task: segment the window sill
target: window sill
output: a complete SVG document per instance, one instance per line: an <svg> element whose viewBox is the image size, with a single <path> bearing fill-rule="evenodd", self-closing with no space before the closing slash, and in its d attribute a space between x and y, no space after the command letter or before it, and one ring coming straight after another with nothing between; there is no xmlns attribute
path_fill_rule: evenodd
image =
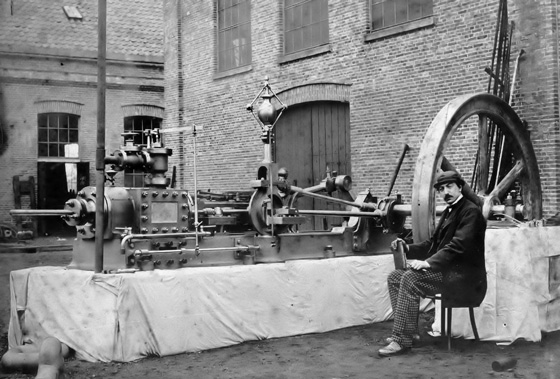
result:
<svg viewBox="0 0 560 379"><path fill-rule="evenodd" d="M58 157L38 157L37 161L40 162L51 162L70 163L79 163L81 162L80 158L59 157Z"/></svg>
<svg viewBox="0 0 560 379"><path fill-rule="evenodd" d="M367 34L364 38L364 42L370 42L387 37L404 33L423 28L428 27L435 25L435 18L432 16L425 18L389 27L373 31Z"/></svg>
<svg viewBox="0 0 560 379"><path fill-rule="evenodd" d="M239 74L251 71L252 69L252 65L246 65L248 66L244 66L213 74L213 78L214 80L236 75Z"/></svg>
<svg viewBox="0 0 560 379"><path fill-rule="evenodd" d="M281 64L293 61L310 57L326 53L331 51L331 45L329 44L316 47L293 53L285 55L279 58L278 63Z"/></svg>

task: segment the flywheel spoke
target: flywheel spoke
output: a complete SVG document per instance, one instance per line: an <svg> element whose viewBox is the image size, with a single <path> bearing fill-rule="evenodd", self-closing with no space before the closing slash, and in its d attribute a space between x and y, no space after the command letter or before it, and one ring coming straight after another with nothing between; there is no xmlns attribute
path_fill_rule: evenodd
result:
<svg viewBox="0 0 560 379"><path fill-rule="evenodd" d="M499 198L503 197L507 191L514 183L519 177L525 169L525 165L522 160L518 160L516 164L507 174L497 185L491 193L489 197Z"/></svg>

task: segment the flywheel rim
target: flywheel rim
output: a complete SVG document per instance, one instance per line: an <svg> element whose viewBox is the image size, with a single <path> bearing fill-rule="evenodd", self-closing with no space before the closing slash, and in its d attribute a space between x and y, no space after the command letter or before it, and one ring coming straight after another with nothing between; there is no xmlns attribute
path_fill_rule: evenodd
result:
<svg viewBox="0 0 560 379"><path fill-rule="evenodd" d="M523 161L525 168L520 179L524 193L523 201L527 208L527 215L529 219L538 219L542 217L542 194L540 178L536 157L529 135L517 113L504 101L498 97L487 93L479 93L460 96L446 104L435 117L427 131L421 145L416 164L413 184L411 214L414 237L415 242L420 242L430 237L435 227L435 200L433 188L437 171L441 168L445 150L453 135L464 121L475 115L486 117L495 123L503 132L511 137L517 146L515 154L515 159Z"/></svg>

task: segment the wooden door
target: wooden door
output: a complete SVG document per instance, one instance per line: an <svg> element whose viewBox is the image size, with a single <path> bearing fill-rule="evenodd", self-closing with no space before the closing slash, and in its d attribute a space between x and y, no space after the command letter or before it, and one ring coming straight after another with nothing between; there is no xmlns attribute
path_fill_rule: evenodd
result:
<svg viewBox="0 0 560 379"><path fill-rule="evenodd" d="M312 102L288 108L282 115L276 126L276 133L275 160L279 166L287 168L289 172L288 180L294 185L304 188L319 184L327 176L327 171L335 171L339 174L350 175L350 132L349 107L348 103L332 102ZM342 223L342 218L317 216L312 218L310 223L303 225L301 229L327 230ZM306 198L298 198L297 209L328 209L341 210L345 208L322 200Z"/></svg>

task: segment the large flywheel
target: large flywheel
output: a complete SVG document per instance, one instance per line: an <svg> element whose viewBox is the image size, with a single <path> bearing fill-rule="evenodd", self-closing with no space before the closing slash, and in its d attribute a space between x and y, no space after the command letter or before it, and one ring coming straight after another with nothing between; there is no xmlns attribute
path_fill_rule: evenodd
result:
<svg viewBox="0 0 560 379"><path fill-rule="evenodd" d="M457 169L468 183L467 173L471 174L475 183L465 187L469 197L482 206L484 215L488 218L491 214L492 205L502 202L509 191L513 188L518 189L522 200L524 218L530 220L542 218L542 193L538 165L532 144L525 126L514 110L503 100L491 94L482 93L461 96L449 102L436 116L430 126L421 145L415 170L411 205L412 227L415 243L429 238L435 228L436 204L433 187L437 173L441 170ZM478 128L478 132L471 133L476 141L474 148L476 152L475 167L471 169L463 169L463 159L457 154L445 153L453 137L461 127ZM465 138L459 143L468 144L471 139ZM457 161L452 160L459 157Z"/></svg>

